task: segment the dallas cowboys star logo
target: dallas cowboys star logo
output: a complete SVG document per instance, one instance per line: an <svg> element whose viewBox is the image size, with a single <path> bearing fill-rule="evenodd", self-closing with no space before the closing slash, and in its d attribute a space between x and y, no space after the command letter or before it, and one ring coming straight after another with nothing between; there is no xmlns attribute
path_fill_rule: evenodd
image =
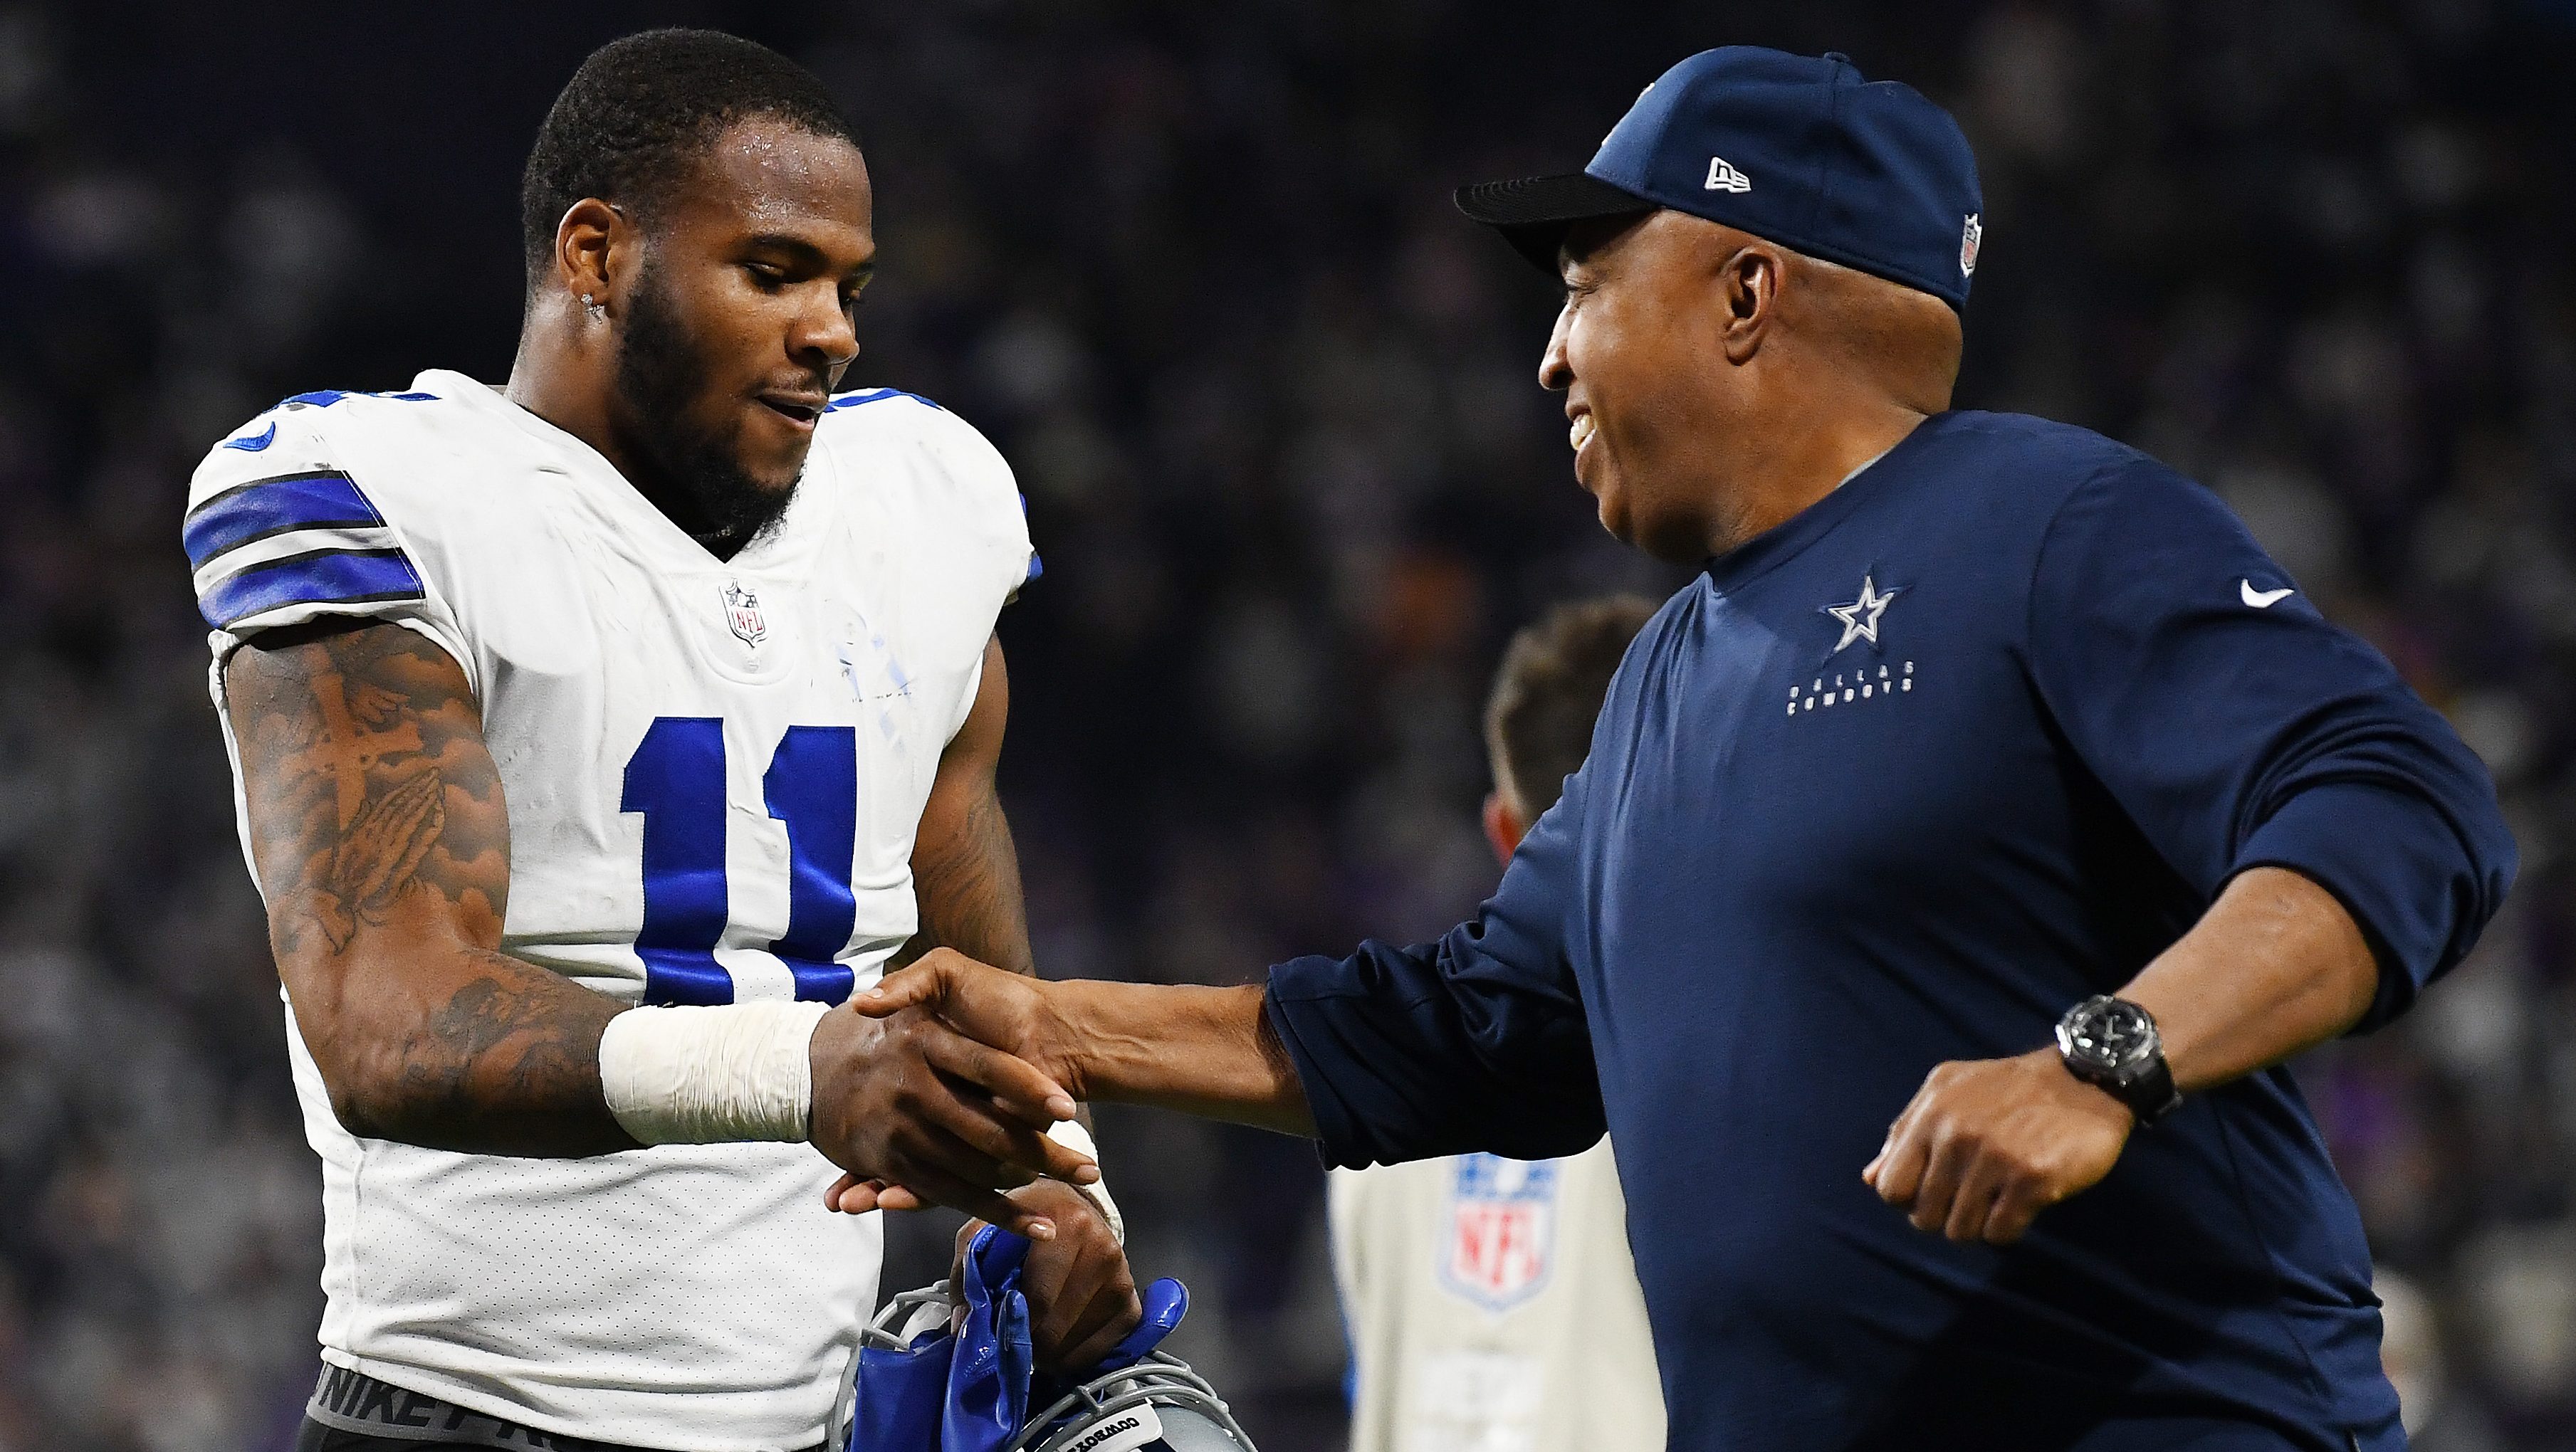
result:
<svg viewBox="0 0 2576 1452"><path fill-rule="evenodd" d="M1842 624L1843 631L1834 649L1835 654L1861 639L1877 646L1881 620L1889 604L1906 587L1897 587L1882 592L1877 589L1872 576L1865 575L1858 598L1852 603L1822 607L1822 612L1830 615Z"/></svg>

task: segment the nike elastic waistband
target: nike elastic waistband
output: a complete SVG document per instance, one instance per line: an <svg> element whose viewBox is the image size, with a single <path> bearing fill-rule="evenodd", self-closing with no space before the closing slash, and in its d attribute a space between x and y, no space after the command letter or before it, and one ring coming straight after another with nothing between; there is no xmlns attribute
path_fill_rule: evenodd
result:
<svg viewBox="0 0 2576 1452"><path fill-rule="evenodd" d="M461 1408L440 1398L396 1387L353 1370L325 1363L304 1414L318 1424L348 1432L387 1439L508 1449L512 1452L640 1452L618 1445L541 1431ZM821 1443L807 1452L822 1452Z"/></svg>

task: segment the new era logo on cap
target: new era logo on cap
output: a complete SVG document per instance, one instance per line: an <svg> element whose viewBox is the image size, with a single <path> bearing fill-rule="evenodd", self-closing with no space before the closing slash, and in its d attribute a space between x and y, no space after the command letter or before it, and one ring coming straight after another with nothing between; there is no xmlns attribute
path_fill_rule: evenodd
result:
<svg viewBox="0 0 2576 1452"><path fill-rule="evenodd" d="M1868 80L1846 56L1805 57L1739 45L1703 52L1676 64L1636 99L1583 170L1462 188L1457 203L1469 217L1491 225L1543 271L1557 272L1559 246L1573 223L1668 209L1732 227L1799 252L1882 277L1964 307L1981 248L1983 207L1972 151L1953 117L1902 83Z"/></svg>

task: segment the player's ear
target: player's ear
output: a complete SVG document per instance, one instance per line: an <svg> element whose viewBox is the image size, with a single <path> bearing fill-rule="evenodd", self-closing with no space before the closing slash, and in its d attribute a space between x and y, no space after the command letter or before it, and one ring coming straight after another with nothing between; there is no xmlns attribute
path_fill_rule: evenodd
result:
<svg viewBox="0 0 2576 1452"><path fill-rule="evenodd" d="M575 202L558 222L554 251L558 275L570 296L606 305L611 297L611 256L616 247L626 241L630 231L622 214L612 205L598 198L585 198Z"/></svg>

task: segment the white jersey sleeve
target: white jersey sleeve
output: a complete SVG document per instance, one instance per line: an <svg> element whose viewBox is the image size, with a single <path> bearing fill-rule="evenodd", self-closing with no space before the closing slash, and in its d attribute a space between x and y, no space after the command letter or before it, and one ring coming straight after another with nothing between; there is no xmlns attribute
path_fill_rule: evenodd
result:
<svg viewBox="0 0 2576 1452"><path fill-rule="evenodd" d="M193 476L182 532L200 612L213 632L218 663L239 643L262 631L334 616L378 619L402 625L428 637L472 672L473 657L443 569L449 554L436 513L353 471L322 425L323 409L355 395L303 395L279 405L212 448Z"/></svg>

